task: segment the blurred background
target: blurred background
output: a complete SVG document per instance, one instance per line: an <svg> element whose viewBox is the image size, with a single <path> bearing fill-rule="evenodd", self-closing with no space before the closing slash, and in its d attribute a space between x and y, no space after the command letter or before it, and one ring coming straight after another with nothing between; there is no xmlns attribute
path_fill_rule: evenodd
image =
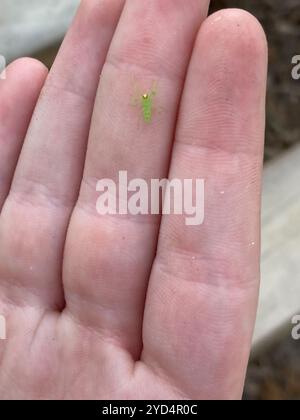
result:
<svg viewBox="0 0 300 420"><path fill-rule="evenodd" d="M300 341L293 340L291 336L291 317L300 311L300 292L298 295L300 280L300 192L299 188L300 182L300 150L297 144L300 140L300 81L292 78L292 57L300 54L300 0L212 0L210 12L223 8L234 7L244 8L254 14L261 22L266 32L269 43L269 63L265 163L264 199L263 214L262 286L260 307L252 357L248 371L244 398L256 400L300 399ZM65 32L80 0L0 0L0 54L6 58L7 63L20 56L29 55L40 59L50 68ZM276 209L278 197L286 205L281 207L279 216Z"/></svg>

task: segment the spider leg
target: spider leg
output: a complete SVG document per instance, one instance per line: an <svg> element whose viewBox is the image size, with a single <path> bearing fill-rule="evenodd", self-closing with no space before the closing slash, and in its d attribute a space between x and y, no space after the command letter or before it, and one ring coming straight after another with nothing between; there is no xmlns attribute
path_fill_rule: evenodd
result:
<svg viewBox="0 0 300 420"><path fill-rule="evenodd" d="M140 96L141 98L140 89L136 79L134 77L132 78L133 84L133 93L131 99L131 105L134 106L138 106L140 103Z"/></svg>
<svg viewBox="0 0 300 420"><path fill-rule="evenodd" d="M157 92L158 82L156 81L154 81L152 85L151 91L149 92L151 92L151 96L155 96Z"/></svg>

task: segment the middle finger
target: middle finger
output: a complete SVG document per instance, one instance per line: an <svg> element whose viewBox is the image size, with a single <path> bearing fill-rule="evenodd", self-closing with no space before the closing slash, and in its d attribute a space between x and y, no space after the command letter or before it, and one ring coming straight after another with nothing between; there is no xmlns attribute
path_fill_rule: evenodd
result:
<svg viewBox="0 0 300 420"><path fill-rule="evenodd" d="M68 310L80 320L115 339L136 357L141 350L141 330L145 296L149 275L156 250L159 217L151 216L134 217L130 216L98 216L94 205L97 199L96 186L97 180L107 178L115 181L118 187L119 170L127 171L128 180L141 178L147 182L154 178L163 178L167 176L177 112L186 71L196 34L200 24L207 14L208 0L131 0L126 3L103 70L95 107L80 198L73 216L67 244L65 271L65 293ZM154 90L155 96L151 97L153 101L153 114L147 122L141 108L141 94ZM130 107L131 100L137 100L137 107Z"/></svg>

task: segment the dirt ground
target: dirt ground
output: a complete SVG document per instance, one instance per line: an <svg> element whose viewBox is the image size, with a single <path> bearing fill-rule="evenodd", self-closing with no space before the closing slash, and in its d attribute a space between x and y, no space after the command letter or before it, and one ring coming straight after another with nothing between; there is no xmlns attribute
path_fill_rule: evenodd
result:
<svg viewBox="0 0 300 420"><path fill-rule="evenodd" d="M211 12L225 7L238 7L248 10L258 18L266 31L269 43L269 71L268 82L266 138L265 159L270 160L300 140L299 102L300 98L300 81L293 80L291 76L292 67L291 60L294 55L300 54L300 0L212 0ZM300 342L295 342L288 337L279 344L266 353L250 363L246 382L244 398L250 400L282 400L293 399L300 400ZM52 47L37 56L50 66L58 48Z"/></svg>
<svg viewBox="0 0 300 420"><path fill-rule="evenodd" d="M300 342L292 340L290 337L285 337L280 343L258 358L249 364L247 379L244 394L244 399L249 400L300 400Z"/></svg>

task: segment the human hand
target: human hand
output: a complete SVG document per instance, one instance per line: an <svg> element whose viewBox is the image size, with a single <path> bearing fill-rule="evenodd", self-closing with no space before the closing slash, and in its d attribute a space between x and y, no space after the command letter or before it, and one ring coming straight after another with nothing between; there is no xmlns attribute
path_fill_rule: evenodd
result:
<svg viewBox="0 0 300 420"><path fill-rule="evenodd" d="M256 312L259 281L261 172L262 168L267 50L264 34L256 20L247 13L239 10L220 11L206 19L208 0L127 0L123 10L123 0L84 0L49 75L43 65L31 59L17 60L8 67L6 80L0 81L0 209L0 312L7 321L7 340L0 340L0 396L4 399L231 399L241 398ZM96 181L104 178L117 179L119 170L127 170L129 177L150 180L156 178L205 179L205 220L201 226L186 226L183 215L148 216L100 215L96 212ZM150 123L144 122L139 109L129 106L134 89L134 78L147 90L153 81L159 81L155 101L164 111L154 112Z"/></svg>

